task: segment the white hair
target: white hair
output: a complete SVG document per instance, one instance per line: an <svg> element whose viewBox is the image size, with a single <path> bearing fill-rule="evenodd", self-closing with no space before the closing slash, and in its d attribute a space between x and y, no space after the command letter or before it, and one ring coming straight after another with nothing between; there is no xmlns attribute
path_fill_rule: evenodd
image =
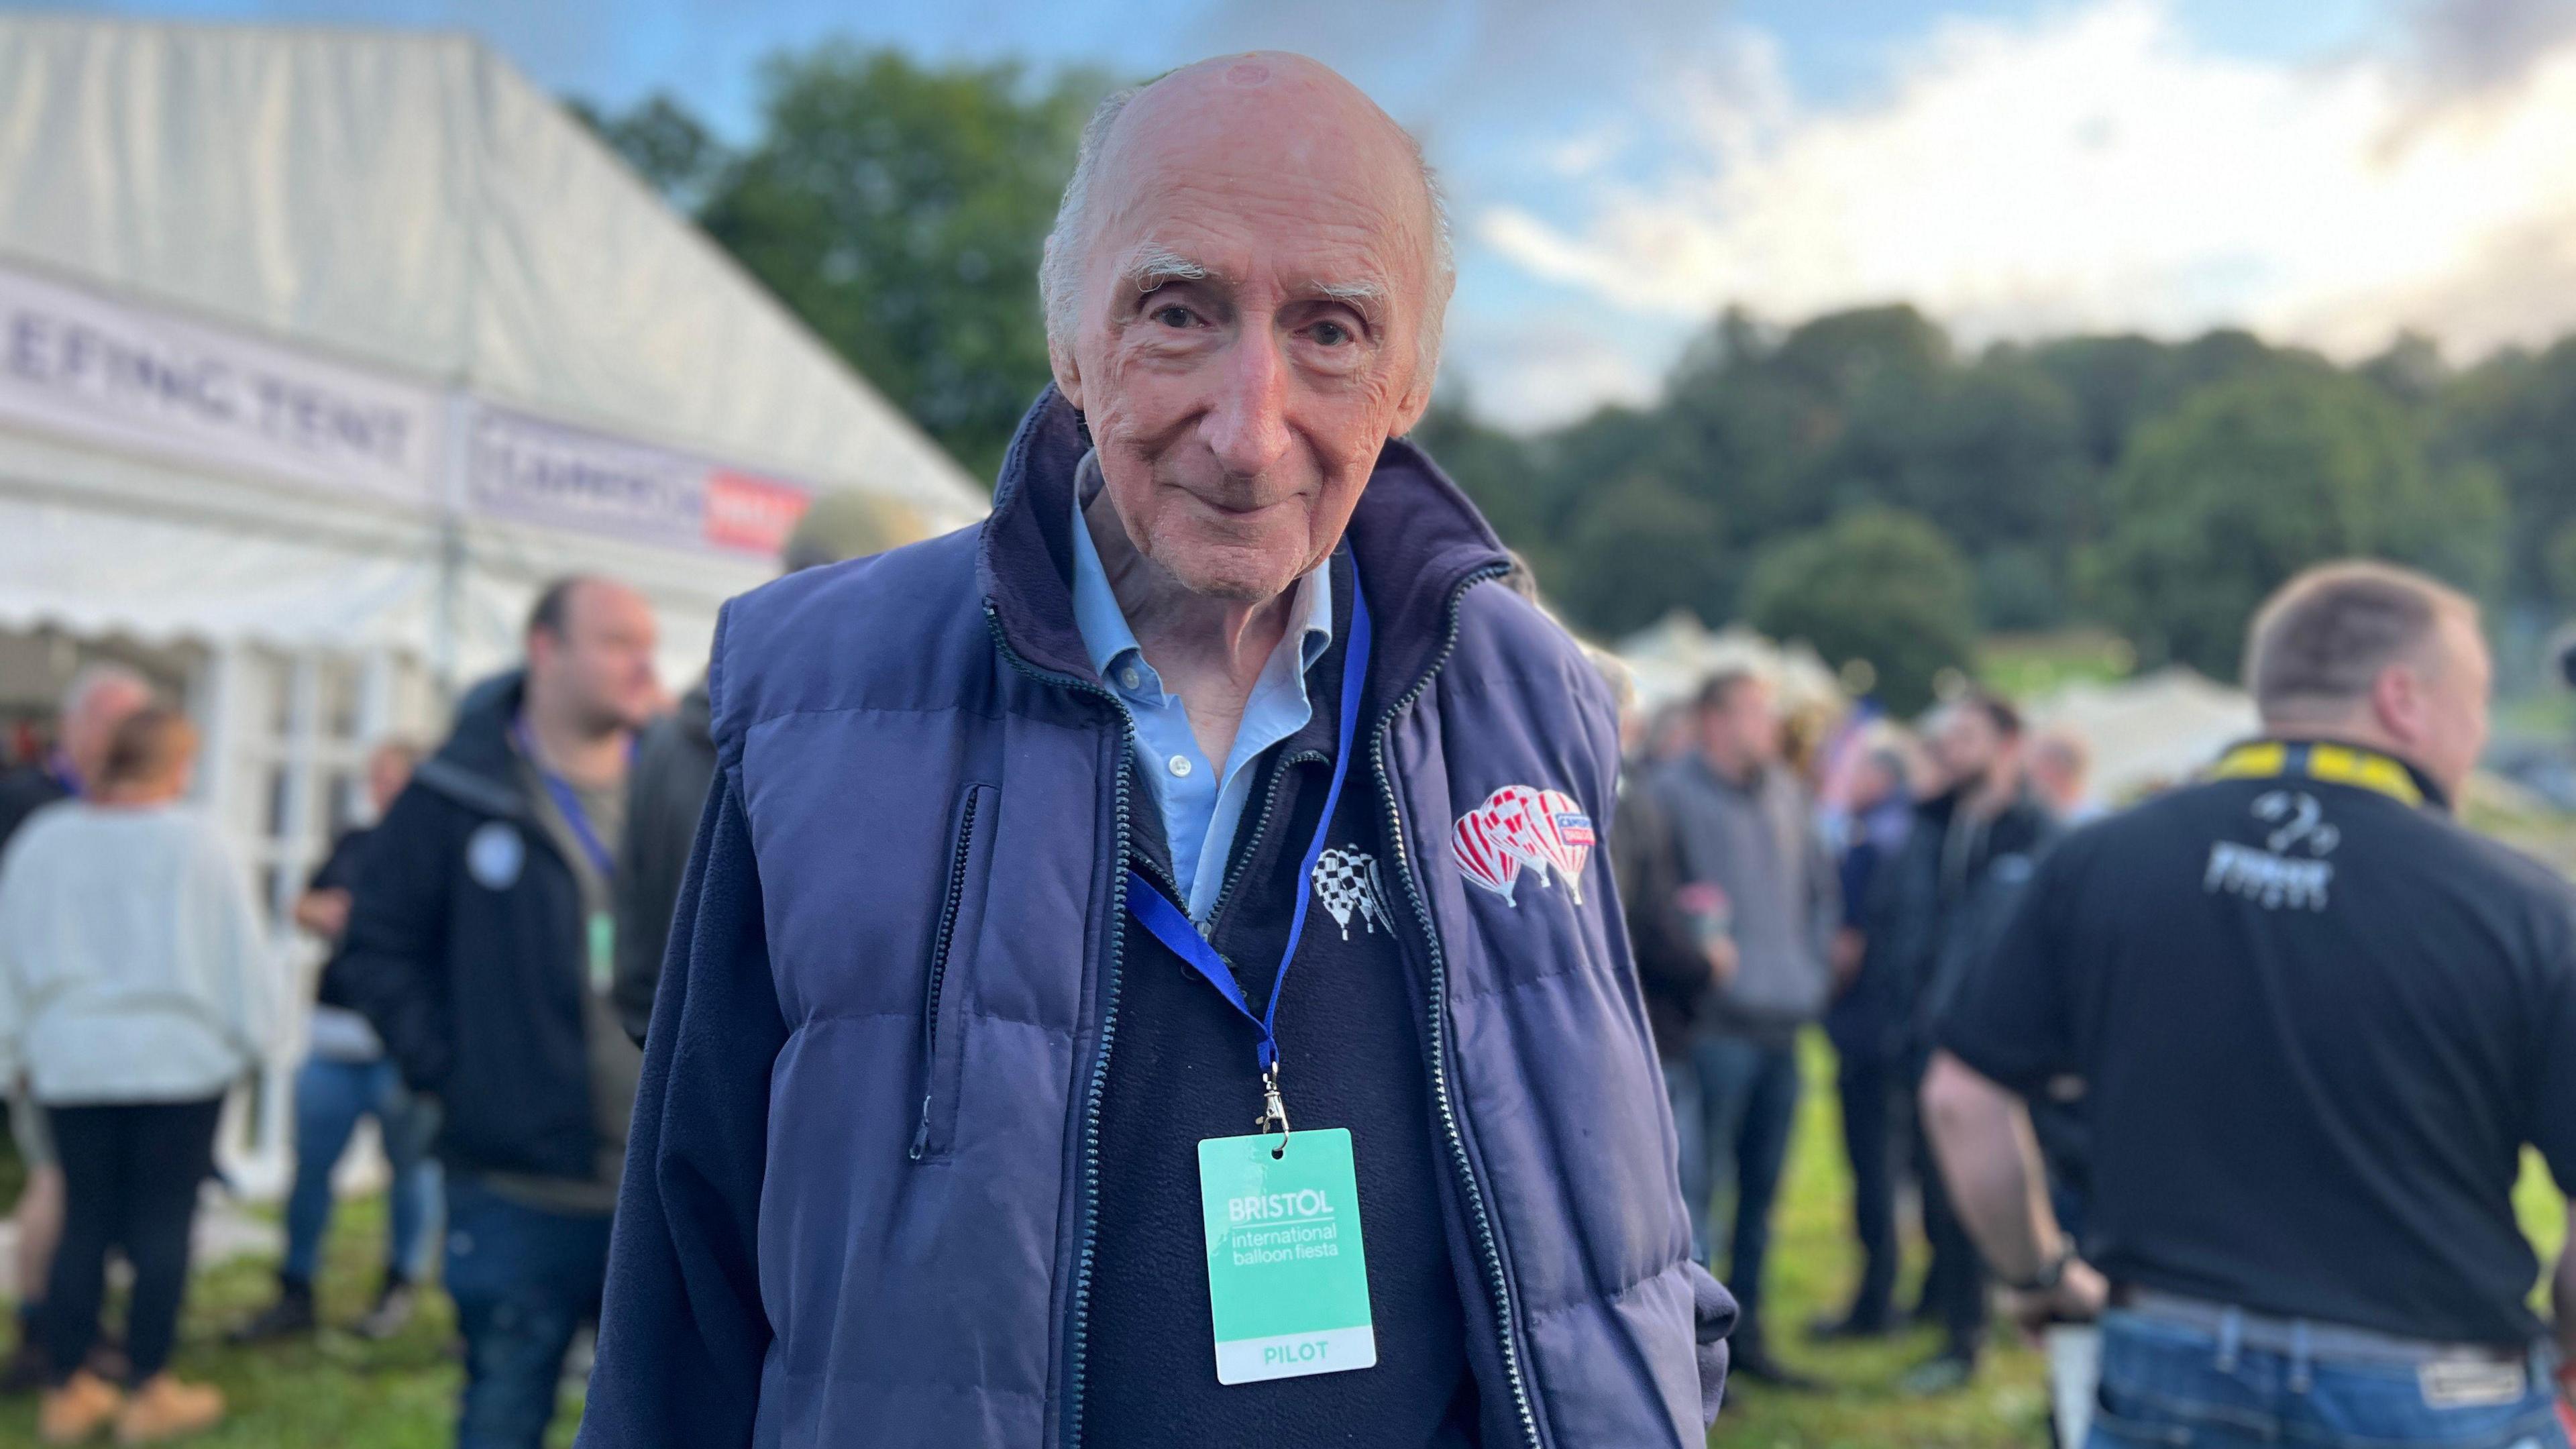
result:
<svg viewBox="0 0 2576 1449"><path fill-rule="evenodd" d="M1097 236L1090 196L1106 139L1129 103L1149 87L1121 89L1105 98L1088 118L1080 137L1075 168L1065 188L1057 216L1045 241L1038 279L1050 348L1070 355L1080 325L1087 254ZM1418 364L1426 380L1436 373L1446 311L1455 283L1454 241L1445 194L1418 141L1403 132L1427 199L1432 225L1430 268L1417 344ZM1178 278L1204 278L1205 267L1165 252L1137 257L1128 269L1132 273ZM1378 289L1367 283L1325 289L1329 295L1377 301Z"/></svg>
<svg viewBox="0 0 2576 1449"><path fill-rule="evenodd" d="M135 668L113 661L97 661L82 666L71 678L60 699L58 719L69 720L85 714L98 692L109 687L123 687L148 697L154 692L150 681Z"/></svg>

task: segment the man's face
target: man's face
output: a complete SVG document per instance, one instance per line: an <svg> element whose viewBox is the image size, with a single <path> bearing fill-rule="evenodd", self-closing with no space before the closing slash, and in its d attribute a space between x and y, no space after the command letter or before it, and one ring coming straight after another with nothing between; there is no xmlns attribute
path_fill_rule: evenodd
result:
<svg viewBox="0 0 2576 1449"><path fill-rule="evenodd" d="M566 602L562 632L532 631L528 642L531 678L570 704L586 730L638 729L652 717L660 696L654 665L656 627L649 603L636 591L610 581L589 581L576 587Z"/></svg>
<svg viewBox="0 0 2576 1449"><path fill-rule="evenodd" d="M381 817L407 784L413 768L413 759L409 752L398 748L387 747L376 750L368 760L368 782L370 798L376 814Z"/></svg>
<svg viewBox="0 0 2576 1449"><path fill-rule="evenodd" d="M2492 675L2491 657L2474 619L2459 611L2445 610L2427 660L2418 668L2421 687L2412 740L2404 740L2418 763L2457 801L2487 743Z"/></svg>
<svg viewBox="0 0 2576 1449"><path fill-rule="evenodd" d="M60 725L60 747L80 781L95 782L104 768L112 739L120 724L151 702L148 690L131 680L111 676L100 680L85 691Z"/></svg>
<svg viewBox="0 0 2576 1449"><path fill-rule="evenodd" d="M1947 710L1935 740L1935 751L1946 774L1954 784L1972 786L1984 783L1996 769L2002 753L2003 739L1993 720L1983 709L1963 706Z"/></svg>
<svg viewBox="0 0 2576 1449"><path fill-rule="evenodd" d="M1849 789L1849 808L1856 813L1864 813L1884 803L1895 791L1897 781L1886 762L1876 754L1863 755L1853 768Z"/></svg>
<svg viewBox="0 0 2576 1449"><path fill-rule="evenodd" d="M1255 603L1275 597L1334 548L1387 440L1412 426L1427 405L1431 379L1416 365L1427 300L1430 214L1417 171L1388 122L1335 78L1321 78L1289 59L1245 57L1174 76L1129 105L1102 155L1077 335L1055 364L1060 387L1084 413L1098 451L1109 499L1134 546L1197 595Z"/></svg>
<svg viewBox="0 0 2576 1449"><path fill-rule="evenodd" d="M1736 684L1719 704L1701 710L1704 750L1720 762L1749 767L1767 766L1778 760L1781 750L1782 723L1771 686L1760 679L1747 679Z"/></svg>

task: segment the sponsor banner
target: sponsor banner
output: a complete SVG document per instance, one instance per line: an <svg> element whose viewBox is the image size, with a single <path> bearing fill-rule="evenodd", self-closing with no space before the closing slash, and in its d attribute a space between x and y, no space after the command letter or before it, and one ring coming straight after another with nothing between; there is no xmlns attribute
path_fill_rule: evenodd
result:
<svg viewBox="0 0 2576 1449"><path fill-rule="evenodd" d="M467 507L482 515L618 537L669 548L775 556L811 502L811 490L794 483L729 470L678 452L609 437L492 407L476 408L467 465Z"/></svg>
<svg viewBox="0 0 2576 1449"><path fill-rule="evenodd" d="M334 493L352 493L424 509L437 502L438 394L369 371L321 359L164 311L108 298L0 265L0 423L79 438L123 450L214 466Z"/></svg>

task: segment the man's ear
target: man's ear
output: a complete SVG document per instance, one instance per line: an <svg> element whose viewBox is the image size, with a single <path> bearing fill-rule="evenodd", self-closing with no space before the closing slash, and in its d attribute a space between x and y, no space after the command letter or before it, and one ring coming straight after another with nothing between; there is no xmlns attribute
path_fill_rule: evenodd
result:
<svg viewBox="0 0 2576 1449"><path fill-rule="evenodd" d="M2385 666L2373 681L2371 692L2372 711L2378 725L2388 736L2402 745L2412 745L2421 738L2424 725L2425 687L2419 671L2411 665L2398 663Z"/></svg>
<svg viewBox="0 0 2576 1449"><path fill-rule="evenodd" d="M1079 412L1084 406L1079 366L1069 347L1063 346L1050 339L1048 349L1051 373L1058 392Z"/></svg>
<svg viewBox="0 0 2576 1449"><path fill-rule="evenodd" d="M1400 403L1389 436L1400 438L1409 434L1421 421L1426 414L1431 400L1433 377L1418 375L1409 386Z"/></svg>

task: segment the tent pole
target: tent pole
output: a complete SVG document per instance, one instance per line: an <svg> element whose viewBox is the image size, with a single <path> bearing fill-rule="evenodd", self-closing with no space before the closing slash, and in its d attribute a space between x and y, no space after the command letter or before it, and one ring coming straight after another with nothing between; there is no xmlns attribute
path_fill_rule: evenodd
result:
<svg viewBox="0 0 2576 1449"><path fill-rule="evenodd" d="M468 492L474 408L461 387L448 393L438 520L438 575L431 644L431 676L442 712L454 703L461 692L459 650L463 588L467 558L464 521Z"/></svg>

